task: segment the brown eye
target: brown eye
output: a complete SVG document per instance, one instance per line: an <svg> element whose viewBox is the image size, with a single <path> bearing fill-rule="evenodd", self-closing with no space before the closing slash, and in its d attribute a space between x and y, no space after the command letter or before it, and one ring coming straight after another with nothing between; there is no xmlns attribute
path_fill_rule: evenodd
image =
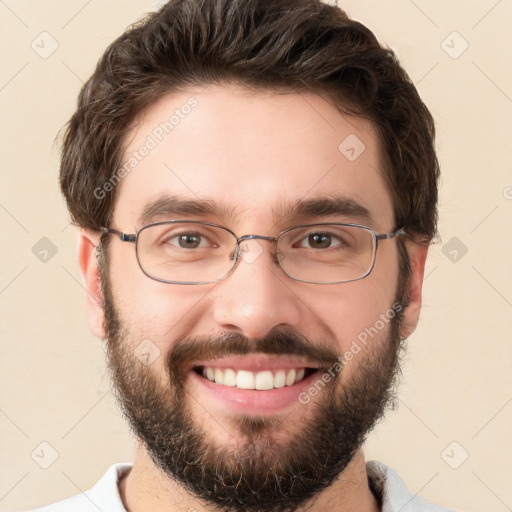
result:
<svg viewBox="0 0 512 512"><path fill-rule="evenodd" d="M308 243L311 248L315 248L319 249L326 248L330 247L332 242L332 236L329 234L316 233L308 235Z"/></svg>
<svg viewBox="0 0 512 512"><path fill-rule="evenodd" d="M343 242L340 237L335 234L327 232L313 232L308 234L301 239L297 245L299 248L315 249L319 250L324 249L328 249L340 246Z"/></svg>
<svg viewBox="0 0 512 512"><path fill-rule="evenodd" d="M196 249L216 246L209 239L208 237L201 233L196 231L189 231L185 232L168 234L161 242L162 246L174 247L178 247L182 249Z"/></svg>
<svg viewBox="0 0 512 512"><path fill-rule="evenodd" d="M180 247L187 249L193 249L199 247L201 243L201 235L197 234L182 234L177 237L178 243Z"/></svg>

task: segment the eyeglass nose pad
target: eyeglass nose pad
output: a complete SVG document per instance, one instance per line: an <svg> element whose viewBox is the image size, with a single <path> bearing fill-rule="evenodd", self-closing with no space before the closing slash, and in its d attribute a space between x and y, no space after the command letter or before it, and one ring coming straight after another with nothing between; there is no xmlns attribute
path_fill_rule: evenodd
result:
<svg viewBox="0 0 512 512"><path fill-rule="evenodd" d="M251 264L258 259L260 255L265 251L263 247L256 237L251 237L240 241L238 245L238 252L237 256L241 259L247 264Z"/></svg>
<svg viewBox="0 0 512 512"><path fill-rule="evenodd" d="M234 262L236 263L238 262L240 258L241 252L240 244L237 244L234 249L232 253L229 255L229 259Z"/></svg>

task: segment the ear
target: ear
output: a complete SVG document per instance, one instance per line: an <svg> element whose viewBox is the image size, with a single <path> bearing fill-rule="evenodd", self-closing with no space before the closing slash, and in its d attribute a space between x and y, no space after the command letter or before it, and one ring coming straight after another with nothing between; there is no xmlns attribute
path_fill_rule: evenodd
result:
<svg viewBox="0 0 512 512"><path fill-rule="evenodd" d="M407 250L409 255L411 268L411 273L408 290L408 304L404 312L401 330L400 334L402 339L406 339L413 333L417 326L421 309L422 299L422 289L426 259L429 246L427 245L412 243L407 243Z"/></svg>
<svg viewBox="0 0 512 512"><path fill-rule="evenodd" d="M104 325L103 294L101 287L99 269L96 252L96 248L99 243L100 235L83 230L81 230L78 237L77 252L77 257L83 284L86 290L86 310L89 329L96 337L104 339Z"/></svg>

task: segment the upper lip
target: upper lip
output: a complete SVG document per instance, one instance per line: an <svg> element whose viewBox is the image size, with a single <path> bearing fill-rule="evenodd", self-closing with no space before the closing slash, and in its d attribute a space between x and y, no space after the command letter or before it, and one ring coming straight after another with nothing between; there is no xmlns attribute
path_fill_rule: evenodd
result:
<svg viewBox="0 0 512 512"><path fill-rule="evenodd" d="M195 361L189 368L191 370L198 367L229 368L236 370L258 371L265 370L274 370L298 368L319 368L319 364L308 361L304 361L288 357L283 357L267 354L253 354L251 355L241 355L221 357L215 359Z"/></svg>

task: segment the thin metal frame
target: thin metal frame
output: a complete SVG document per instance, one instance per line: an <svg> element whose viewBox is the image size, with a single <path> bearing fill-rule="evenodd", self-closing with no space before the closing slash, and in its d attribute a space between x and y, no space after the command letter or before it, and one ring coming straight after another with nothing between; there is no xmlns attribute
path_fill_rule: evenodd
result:
<svg viewBox="0 0 512 512"><path fill-rule="evenodd" d="M237 267L242 259L240 256L241 252L241 243L247 240L254 240L259 239L277 243L281 236L290 231L300 228L304 228L318 226L341 226L361 228L370 232L374 239L374 249L371 264L368 271L361 277L355 279L332 282L321 282L299 279L292 276L282 267L278 258L277 262L279 266L287 276L296 281L313 284L338 284L357 281L366 278L373 270L375 263L379 241L391 239L401 235L407 235L403 227L387 233L378 234L370 227L352 223L339 223L335 222L317 223L293 226L282 231L275 237L253 234L248 234L238 237L233 231L226 227L217 224L204 221L184 220L169 220L151 223L142 227L135 234L128 234L116 229L103 227L100 229L103 233L116 235L121 241L126 242L135 243L137 261L142 272L148 277L158 282L170 284L196 285L205 284L211 284L221 282L231 275ZM154 277L147 273L141 264L138 249L139 246L137 242L141 232L153 226L169 224L175 223L192 224L199 224L219 228L224 230L231 234L235 240L235 251L231 257L234 261L232 268L222 277L213 281L187 282L181 281L171 281Z"/></svg>

